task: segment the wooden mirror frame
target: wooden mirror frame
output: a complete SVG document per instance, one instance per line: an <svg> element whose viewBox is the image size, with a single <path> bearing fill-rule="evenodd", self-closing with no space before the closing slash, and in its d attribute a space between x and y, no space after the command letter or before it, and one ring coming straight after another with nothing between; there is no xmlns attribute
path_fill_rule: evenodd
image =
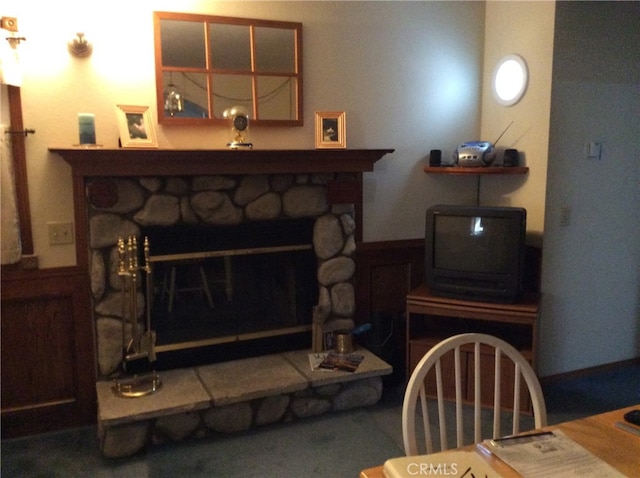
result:
<svg viewBox="0 0 640 478"><path fill-rule="evenodd" d="M215 79L231 75L238 77L245 77L251 85L250 117L252 125L295 126L303 126L302 61L302 23L204 15L169 12L153 12L154 28L156 89L158 124L192 125L225 124L229 121L215 115L216 109L212 84ZM163 57L161 33L161 23L166 20L200 23L203 28L205 68L197 68L190 66L163 66ZM209 37L210 25L218 25L231 26L247 26L250 33L250 69L215 69L212 65L212 54ZM165 111L165 76L168 73L199 75L206 84L206 99L208 103L203 117L172 116ZM268 71L257 69L256 50L256 28L267 28L292 30L294 63L291 71ZM260 118L260 108L258 82L267 78L288 78L292 79L291 96L296 100L292 105L291 118L273 119Z"/></svg>

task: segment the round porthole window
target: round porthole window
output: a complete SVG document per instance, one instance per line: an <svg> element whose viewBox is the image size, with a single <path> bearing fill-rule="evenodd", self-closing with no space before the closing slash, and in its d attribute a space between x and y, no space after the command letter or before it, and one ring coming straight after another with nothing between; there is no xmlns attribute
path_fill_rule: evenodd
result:
<svg viewBox="0 0 640 478"><path fill-rule="evenodd" d="M524 59L518 55L513 54L506 56L499 61L494 71L492 85L494 95L498 103L505 106L510 106L516 104L523 96L526 90L528 83L528 70L527 65Z"/></svg>

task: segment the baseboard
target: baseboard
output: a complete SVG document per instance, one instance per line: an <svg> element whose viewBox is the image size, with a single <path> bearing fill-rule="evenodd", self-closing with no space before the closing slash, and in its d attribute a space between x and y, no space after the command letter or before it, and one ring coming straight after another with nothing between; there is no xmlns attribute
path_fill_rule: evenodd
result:
<svg viewBox="0 0 640 478"><path fill-rule="evenodd" d="M558 374L540 378L541 383L543 384L553 383L570 379L582 378L591 375L599 373L612 371L624 367L640 365L640 357L630 359L586 368Z"/></svg>

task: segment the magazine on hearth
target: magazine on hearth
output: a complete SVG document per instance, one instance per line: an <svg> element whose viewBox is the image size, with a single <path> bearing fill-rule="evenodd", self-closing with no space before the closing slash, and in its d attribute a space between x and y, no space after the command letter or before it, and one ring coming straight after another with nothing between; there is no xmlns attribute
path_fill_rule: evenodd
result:
<svg viewBox="0 0 640 478"><path fill-rule="evenodd" d="M354 372L358 367L364 358L364 356L356 353L341 354L335 351L329 351L323 361L319 365L319 369L322 369L332 371L341 371Z"/></svg>

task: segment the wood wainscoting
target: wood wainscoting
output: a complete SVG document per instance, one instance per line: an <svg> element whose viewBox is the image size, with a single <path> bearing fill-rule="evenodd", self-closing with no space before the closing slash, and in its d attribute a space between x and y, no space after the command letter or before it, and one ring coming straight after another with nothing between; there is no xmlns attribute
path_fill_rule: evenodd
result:
<svg viewBox="0 0 640 478"><path fill-rule="evenodd" d="M92 322L88 273L79 267L33 270L14 270L2 267L1 326L2 438L9 438L96 423L96 377L94 327ZM372 322L376 327L369 336L372 345L381 345L378 351L394 368L393 378L404 380L405 332L405 302L407 293L419 285L424 279L424 240L408 240L358 244L356 256L356 319L358 323Z"/></svg>
<svg viewBox="0 0 640 478"><path fill-rule="evenodd" d="M424 264L424 239L413 239L411 240L385 241L358 244L356 251L356 273L355 284L356 306L356 320L357 324L372 323L372 330L365 339L365 345L394 367L393 377L397 380L405 380L405 355L406 297L409 292L424 282L425 275Z"/></svg>
<svg viewBox="0 0 640 478"><path fill-rule="evenodd" d="M95 381L96 375L93 326L90 313L90 282L87 272L75 267L35 270L14 270L2 267L1 330L2 389L1 410L2 439L94 423L96 419Z"/></svg>

